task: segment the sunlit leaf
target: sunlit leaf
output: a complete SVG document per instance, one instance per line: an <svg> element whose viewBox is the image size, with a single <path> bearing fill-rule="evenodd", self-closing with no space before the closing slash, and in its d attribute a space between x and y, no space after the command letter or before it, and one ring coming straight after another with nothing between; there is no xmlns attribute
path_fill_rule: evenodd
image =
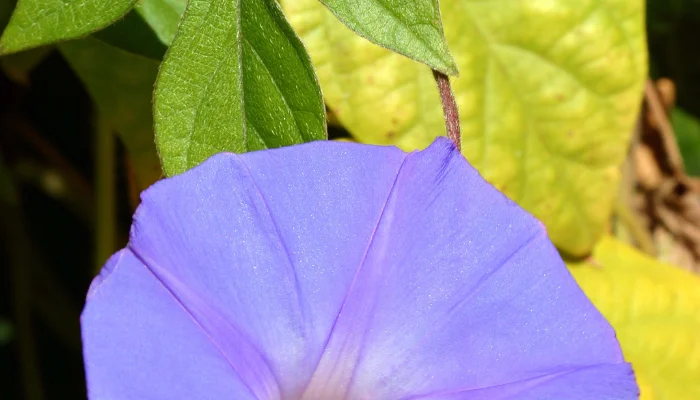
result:
<svg viewBox="0 0 700 400"><path fill-rule="evenodd" d="M644 2L640 0L583 1L569 0L532 1L466 0L442 0L440 4L445 33L460 72L459 78L453 80L463 128L463 152L485 177L544 222L554 242L565 251L579 255L587 253L602 234L611 213L619 175L619 166L624 158L641 97L647 61L644 27ZM440 103L430 70L359 38L315 0L283 0L285 11L307 46L321 81L326 101L346 128L360 141L381 144L396 144L404 149L423 148L444 131Z"/></svg>
<svg viewBox="0 0 700 400"><path fill-rule="evenodd" d="M305 50L274 0L190 0L176 36L160 69L155 96L155 116L156 138L164 170L169 175L180 173L200 163L212 155L224 151L240 152L288 145L326 138L325 110L316 78Z"/></svg>
<svg viewBox="0 0 700 400"><path fill-rule="evenodd" d="M137 0L18 0L11 18L0 39L0 54L6 54L47 44L79 37L105 27L126 14Z"/></svg>
<svg viewBox="0 0 700 400"><path fill-rule="evenodd" d="M440 18L440 12L437 0L319 0L343 23L363 37L377 44L426 64L435 69L447 74L453 75L457 73L457 67L447 47Z"/></svg>
<svg viewBox="0 0 700 400"><path fill-rule="evenodd" d="M686 271L657 261L610 237L604 237L594 250L592 263L570 264L570 270L584 291L614 327L626 358L633 365L642 393L641 400L700 399L700 315L700 278Z"/></svg>
<svg viewBox="0 0 700 400"><path fill-rule="evenodd" d="M58 45L62 53L79 77L94 100L101 115L112 128L117 132L124 143L131 159L138 182L139 189L144 189L159 178L161 174L153 136L153 124L151 103L153 87L157 73L158 63L147 58L131 54L92 38L91 37Z"/></svg>

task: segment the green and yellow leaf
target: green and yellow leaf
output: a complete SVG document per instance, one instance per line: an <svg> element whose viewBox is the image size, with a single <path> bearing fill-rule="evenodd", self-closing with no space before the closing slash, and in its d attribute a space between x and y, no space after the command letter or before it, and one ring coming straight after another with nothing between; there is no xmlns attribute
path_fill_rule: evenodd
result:
<svg viewBox="0 0 700 400"><path fill-rule="evenodd" d="M624 158L641 98L642 87L647 71L643 0L550 0L544 1L516 0L505 3L500 0L442 0L440 4L445 34L461 76L453 81L461 118L463 152L488 180L543 221L557 246L570 254L581 255L588 253L603 233L611 212L619 178L619 166ZM316 0L283 0L282 4L291 22L308 48L320 79L326 101L343 125L361 142L380 144L395 144L406 150L425 147L444 130L441 108L432 75L428 68L370 43L346 28Z"/></svg>
<svg viewBox="0 0 700 400"><path fill-rule="evenodd" d="M633 366L641 391L641 400L683 400L700 399L700 278L688 272L656 260L613 238L605 237L595 247L591 262L570 263L570 270L586 294L614 327L626 358Z"/></svg>

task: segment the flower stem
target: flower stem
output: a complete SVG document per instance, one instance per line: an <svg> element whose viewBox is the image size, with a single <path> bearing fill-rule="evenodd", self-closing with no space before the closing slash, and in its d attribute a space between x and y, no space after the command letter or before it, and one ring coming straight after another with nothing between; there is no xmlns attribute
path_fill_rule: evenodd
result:
<svg viewBox="0 0 700 400"><path fill-rule="evenodd" d="M438 86L441 99L445 122L447 135L454 143L457 149L461 151L461 136L458 109L448 76L438 71L433 70L433 74Z"/></svg>

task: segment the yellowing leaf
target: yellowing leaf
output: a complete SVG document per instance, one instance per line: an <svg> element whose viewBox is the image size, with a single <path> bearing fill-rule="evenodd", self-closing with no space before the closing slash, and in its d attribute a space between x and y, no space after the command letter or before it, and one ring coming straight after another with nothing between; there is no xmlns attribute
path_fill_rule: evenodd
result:
<svg viewBox="0 0 700 400"><path fill-rule="evenodd" d="M510 0L442 0L440 4L445 34L460 72L459 78L453 80L463 128L462 146L464 154L488 180L543 221L556 244L566 252L576 255L587 254L602 234L611 212L619 176L618 167L623 160L641 98L642 86L647 72L643 0ZM283 5L290 20L306 44L318 73L327 103L345 127L360 141L379 144L395 144L407 150L425 147L438 135L444 134L441 107L431 72L425 67L370 43L346 28L316 0L283 0Z"/></svg>
<svg viewBox="0 0 700 400"><path fill-rule="evenodd" d="M570 264L570 270L584 291L614 327L626 358L633 365L640 387L642 400L689 400L700 399L700 278L681 269L659 262L612 238L604 237L594 250L592 263Z"/></svg>

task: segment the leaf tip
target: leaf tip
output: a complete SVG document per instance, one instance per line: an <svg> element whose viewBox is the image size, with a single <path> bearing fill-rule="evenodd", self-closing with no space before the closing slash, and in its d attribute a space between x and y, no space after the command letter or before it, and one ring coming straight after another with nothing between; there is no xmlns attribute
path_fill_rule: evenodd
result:
<svg viewBox="0 0 700 400"><path fill-rule="evenodd" d="M439 57L436 57L436 62L431 63L421 60L414 58L414 60L425 63L432 68L442 73L451 77L459 77L459 70L455 61L452 55L445 45L445 48L439 50Z"/></svg>
<svg viewBox="0 0 700 400"><path fill-rule="evenodd" d="M452 58L451 56L449 61L450 61L446 66L446 68L444 72L449 76L454 77L458 77L459 75L459 70L456 64Z"/></svg>

